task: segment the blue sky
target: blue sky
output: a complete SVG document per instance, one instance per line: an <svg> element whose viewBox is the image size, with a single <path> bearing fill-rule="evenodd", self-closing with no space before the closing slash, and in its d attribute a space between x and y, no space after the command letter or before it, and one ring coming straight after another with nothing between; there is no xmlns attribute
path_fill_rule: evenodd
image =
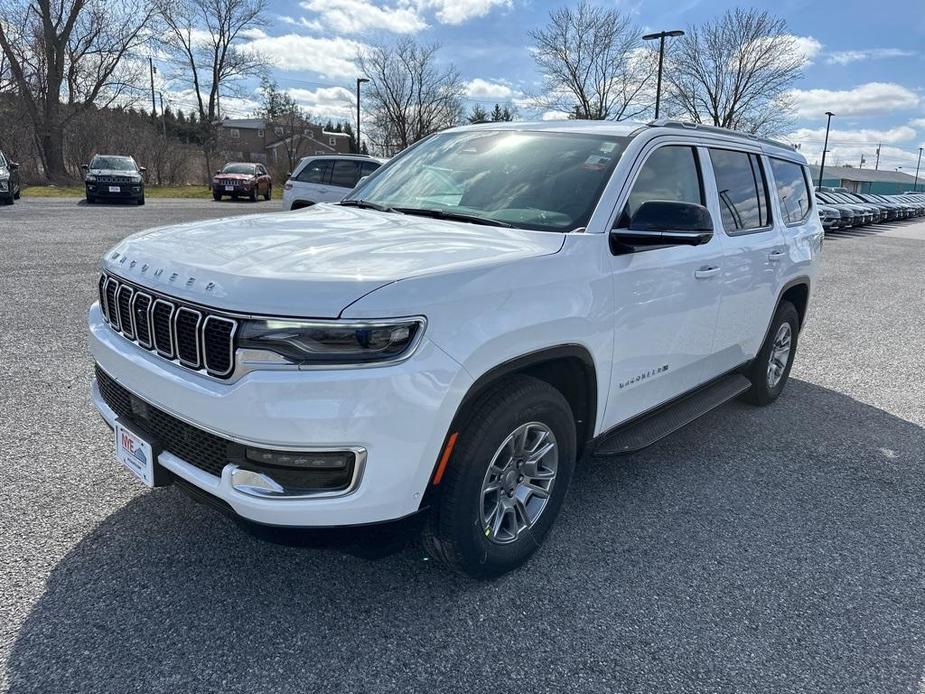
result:
<svg viewBox="0 0 925 694"><path fill-rule="evenodd" d="M857 165L863 155L869 168L874 165L876 145L881 142L881 168L915 167L918 150L925 142L925 1L780 0L747 4L713 0L614 0L599 3L626 11L643 30L682 28L719 16L726 8L747 7L766 9L784 18L806 58L803 78L795 85L794 98L799 115L789 139L799 143L811 162L822 149L825 110L836 112L829 148L835 161ZM254 47L273 59L273 77L317 117L350 118L355 69L351 61L358 47L380 39L409 34L423 41L437 41L442 45L441 59L454 63L469 86L469 106L514 103L524 118L542 115L526 106L528 94L536 92L540 79L529 53L529 30L544 24L551 9L568 3L521 0L269 0L268 25L249 38ZM239 100L224 99L229 116L248 115L253 105L246 91Z"/></svg>

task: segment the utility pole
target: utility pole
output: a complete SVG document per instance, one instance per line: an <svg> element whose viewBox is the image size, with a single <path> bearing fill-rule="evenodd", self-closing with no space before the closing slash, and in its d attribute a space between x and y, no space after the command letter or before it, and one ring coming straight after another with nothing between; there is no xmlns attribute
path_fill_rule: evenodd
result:
<svg viewBox="0 0 925 694"><path fill-rule="evenodd" d="M149 57L150 78L151 92L152 113L152 117L156 119L155 89L154 88L154 74L156 71L153 65L153 60Z"/></svg>
<svg viewBox="0 0 925 694"><path fill-rule="evenodd" d="M160 104L162 120L162 133L164 138L166 139L166 115L163 103L163 92L158 92Z"/></svg>
<svg viewBox="0 0 925 694"><path fill-rule="evenodd" d="M664 51L666 37L679 37L684 35L683 30L674 30L670 31L665 31L644 35L641 39L645 41L659 39L659 55L657 79L657 87L655 109L655 119L659 119L660 105L660 97L662 78Z"/></svg>
<svg viewBox="0 0 925 694"><path fill-rule="evenodd" d="M356 103L357 115L356 142L357 154L362 153L360 134L361 130L361 110L360 103L361 93L360 88L363 83L369 82L368 78L357 77L356 82Z"/></svg>
<svg viewBox="0 0 925 694"><path fill-rule="evenodd" d="M923 147L919 147L919 155L916 170L914 185L914 192L917 192L917 184L922 156L923 151Z"/></svg>
<svg viewBox="0 0 925 694"><path fill-rule="evenodd" d="M876 150L876 154L875 171L879 170L879 166L880 154L882 143L880 143L877 148Z"/></svg>
<svg viewBox="0 0 925 694"><path fill-rule="evenodd" d="M826 132L820 167L818 186L818 188L822 189L823 176L828 142L831 119L835 114L831 112L826 112L827 120Z"/></svg>

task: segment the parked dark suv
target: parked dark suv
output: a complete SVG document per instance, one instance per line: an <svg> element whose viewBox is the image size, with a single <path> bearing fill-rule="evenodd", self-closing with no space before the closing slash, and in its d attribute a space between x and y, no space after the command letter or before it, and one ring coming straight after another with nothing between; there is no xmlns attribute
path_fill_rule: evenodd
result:
<svg viewBox="0 0 925 694"><path fill-rule="evenodd" d="M19 164L10 160L1 150L0 153L0 203L9 204L13 204L14 200L19 199L21 192L21 186L20 177L18 172Z"/></svg>
<svg viewBox="0 0 925 694"><path fill-rule="evenodd" d="M142 206L145 202L144 179L145 167L139 167L132 157L115 155L95 155L89 164L83 166L85 172L86 201L91 204L99 200L130 200Z"/></svg>

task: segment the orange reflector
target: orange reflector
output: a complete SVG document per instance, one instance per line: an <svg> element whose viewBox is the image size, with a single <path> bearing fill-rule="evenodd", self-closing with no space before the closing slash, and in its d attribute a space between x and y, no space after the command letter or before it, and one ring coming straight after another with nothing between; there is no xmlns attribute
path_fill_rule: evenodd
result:
<svg viewBox="0 0 925 694"><path fill-rule="evenodd" d="M458 437L458 432L454 432L450 436L445 447L433 479L433 485L435 486L439 485Z"/></svg>

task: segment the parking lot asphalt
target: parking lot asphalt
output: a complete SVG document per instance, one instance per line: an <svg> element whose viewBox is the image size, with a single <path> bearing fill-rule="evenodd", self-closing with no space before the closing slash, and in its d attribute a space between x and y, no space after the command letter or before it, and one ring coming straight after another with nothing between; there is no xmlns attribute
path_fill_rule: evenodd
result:
<svg viewBox="0 0 925 694"><path fill-rule="evenodd" d="M778 402L762 410L734 401L638 455L582 461L557 525L544 547L526 567L492 583L477 583L442 571L413 546L375 562L333 550L287 548L252 539L228 520L171 488L145 491L113 462L111 433L94 412L87 393L92 367L85 334L85 311L94 299L98 257L121 236L157 224L279 209L279 204L152 200L144 207L81 205L75 200L24 200L0 210L0 689L16 692L717 692L925 692L925 223L908 222L830 234L790 383Z"/></svg>

